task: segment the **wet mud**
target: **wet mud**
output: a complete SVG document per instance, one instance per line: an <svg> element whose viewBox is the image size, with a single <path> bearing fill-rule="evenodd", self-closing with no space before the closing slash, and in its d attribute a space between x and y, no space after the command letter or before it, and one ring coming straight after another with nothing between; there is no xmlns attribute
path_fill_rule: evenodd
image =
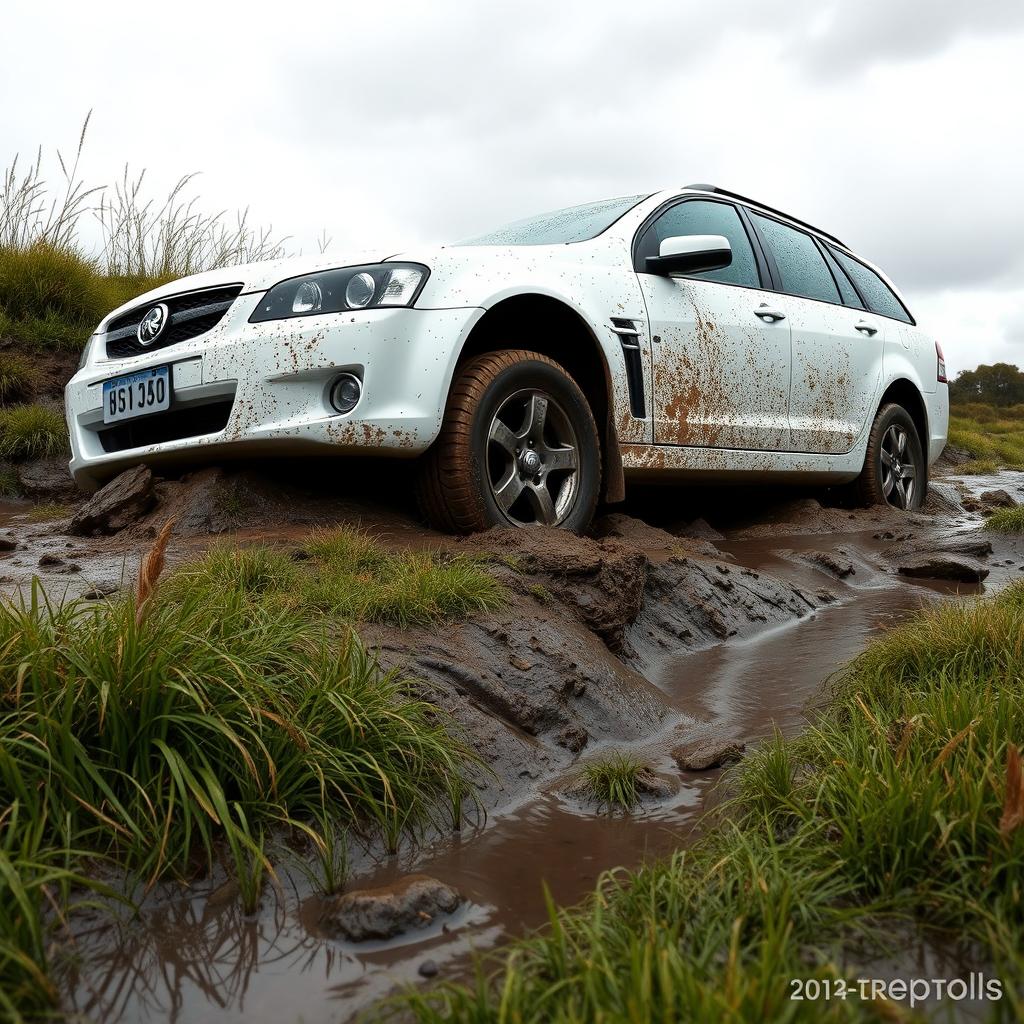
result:
<svg viewBox="0 0 1024 1024"><path fill-rule="evenodd" d="M789 735L803 728L823 681L880 631L929 603L961 594L991 593L1024 576L1024 538L982 533L983 493L999 488L1024 501L1024 475L947 479L934 486L926 510L910 514L822 505L818 497L762 492L644 493L596 522L592 537L577 538L546 531L496 531L463 540L424 531L402 503L371 505L347 493L285 488L253 471L211 471L157 484L153 509L113 536L69 537L66 520L30 524L24 503L0 506L0 576L8 593L39 575L49 589L87 595L129 583L155 529L173 513L181 524L170 553L172 562L186 559L219 540L297 545L316 526L357 523L397 547L440 547L481 556L511 592L506 609L429 630L360 629L383 663L404 670L463 727L490 770L479 774L481 809L457 833L431 835L389 857L373 842L351 848L347 890L394 885L411 873L425 873L457 889L462 901L456 910L388 941L351 942L323 930L330 899L316 894L300 852L280 851L277 888L268 888L256 915L243 916L233 884L219 876L188 889L166 884L141 897L140 911L84 912L71 919L77 966L62 979L66 1010L96 1021L346 1021L401 985L469 976L473 950L489 949L545 921L544 885L560 904L583 899L603 870L656 858L685 843L720 790L721 770L681 771L672 751L709 741L755 744L777 728ZM631 814L610 814L565 795L583 760L627 747L668 784L662 799L647 799ZM972 559L988 571L981 583L900 575L899 565L922 550Z"/></svg>

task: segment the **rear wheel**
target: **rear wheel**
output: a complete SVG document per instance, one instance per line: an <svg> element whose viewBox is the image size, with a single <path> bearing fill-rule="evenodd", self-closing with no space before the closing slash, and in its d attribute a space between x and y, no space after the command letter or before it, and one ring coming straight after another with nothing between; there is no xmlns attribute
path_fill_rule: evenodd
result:
<svg viewBox="0 0 1024 1024"><path fill-rule="evenodd" d="M585 396L561 366L541 354L523 350L503 350L478 356L461 367L450 394L439 437L424 459L419 484L420 505L432 526L450 532L470 532L498 525L523 527L538 525L556 526L579 532L588 527L597 504L601 475L600 448L596 426Z"/></svg>
<svg viewBox="0 0 1024 1024"><path fill-rule="evenodd" d="M903 407L889 402L878 410L869 438L864 467L855 484L859 498L865 504L887 504L902 510L919 509L923 501L927 480L927 469L918 432L910 415Z"/></svg>

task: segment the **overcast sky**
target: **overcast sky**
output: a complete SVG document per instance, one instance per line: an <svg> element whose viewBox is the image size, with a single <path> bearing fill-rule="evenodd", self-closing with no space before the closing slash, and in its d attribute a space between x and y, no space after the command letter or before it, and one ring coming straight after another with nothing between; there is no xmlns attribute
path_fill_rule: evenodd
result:
<svg viewBox="0 0 1024 1024"><path fill-rule="evenodd" d="M84 114L94 111L81 170L90 184L112 182L126 162L160 192L183 173L199 170L196 188L209 210L250 206L252 220L294 237L290 247L313 252L324 229L338 250L458 239L534 212L612 196L709 181L756 198L823 227L884 268L902 288L919 320L941 340L952 371L1002 359L1024 366L1024 141L1020 127L1024 85L1024 3L1014 0L727 0L691 2L354 2L343 0L260 3L6 0L0 42L0 164L43 147L73 149Z"/></svg>

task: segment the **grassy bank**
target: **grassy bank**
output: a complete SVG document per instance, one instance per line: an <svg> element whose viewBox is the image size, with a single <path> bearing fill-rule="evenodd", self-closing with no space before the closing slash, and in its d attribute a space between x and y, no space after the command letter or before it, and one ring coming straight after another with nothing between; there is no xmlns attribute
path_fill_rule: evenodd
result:
<svg viewBox="0 0 1024 1024"><path fill-rule="evenodd" d="M379 669L329 601L324 614L310 615L310 603L283 598L308 570L268 552L219 553L158 583L163 557L159 541L140 572L138 596L110 603L49 605L37 587L26 602L0 604L0 843L0 1015L29 1017L52 1007L55 995L49 981L52 939L77 884L101 861L151 883L169 876L187 881L221 864L237 879L244 907L258 906L282 838L302 839L323 869L323 888L336 889L338 830L379 835L392 850L402 834L459 823L468 791L464 771L471 755L438 708L419 697L410 682ZM469 569L460 566L454 579L425 556L392 556L388 569L433 581L387 606L389 619L426 620L481 606L479 588L466 600ZM322 535L314 546L321 570L329 567L344 535ZM368 551L364 573L383 572L384 554L364 540L347 539Z"/></svg>
<svg viewBox="0 0 1024 1024"><path fill-rule="evenodd" d="M974 460L957 468L965 472L990 473L1002 468L1024 470L1024 406L997 407L979 403L952 405L950 412L949 443L970 453Z"/></svg>
<svg viewBox="0 0 1024 1024"><path fill-rule="evenodd" d="M504 588L473 559L424 551L393 552L359 529L343 528L315 532L298 551L261 546L247 548L217 547L203 558L173 574L165 588L168 594L204 600L225 589L260 607L309 617L326 615L347 622L384 622L405 628L497 608L504 600Z"/></svg>
<svg viewBox="0 0 1024 1024"><path fill-rule="evenodd" d="M1006 994L995 1012L1008 1021L1024 1015L1024 775L1016 745L1024 736L1024 584L997 598L930 610L878 640L837 680L821 718L799 739L766 743L736 771L734 801L696 844L656 867L604 875L594 896L581 908L551 911L551 925L538 936L517 943L482 970L474 986L447 985L405 998L399 1009L425 1021L596 1022L902 1019L901 1006L861 1000L793 1001L791 980L872 977L873 956L884 951L899 958L921 933L972 942L987 976L1002 978ZM916 973L909 959L903 976Z"/></svg>

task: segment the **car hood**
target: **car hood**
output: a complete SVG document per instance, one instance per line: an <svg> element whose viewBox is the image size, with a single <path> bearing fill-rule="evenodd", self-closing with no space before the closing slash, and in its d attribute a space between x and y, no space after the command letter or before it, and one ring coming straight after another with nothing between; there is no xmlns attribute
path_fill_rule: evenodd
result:
<svg viewBox="0 0 1024 1024"><path fill-rule="evenodd" d="M109 313L97 330L102 331L107 321L133 308L158 301L183 292L241 284L242 293L264 291L280 281L301 275L334 268L381 262L394 254L388 251L364 251L336 252L307 256L289 257L222 268L180 278L138 296Z"/></svg>

